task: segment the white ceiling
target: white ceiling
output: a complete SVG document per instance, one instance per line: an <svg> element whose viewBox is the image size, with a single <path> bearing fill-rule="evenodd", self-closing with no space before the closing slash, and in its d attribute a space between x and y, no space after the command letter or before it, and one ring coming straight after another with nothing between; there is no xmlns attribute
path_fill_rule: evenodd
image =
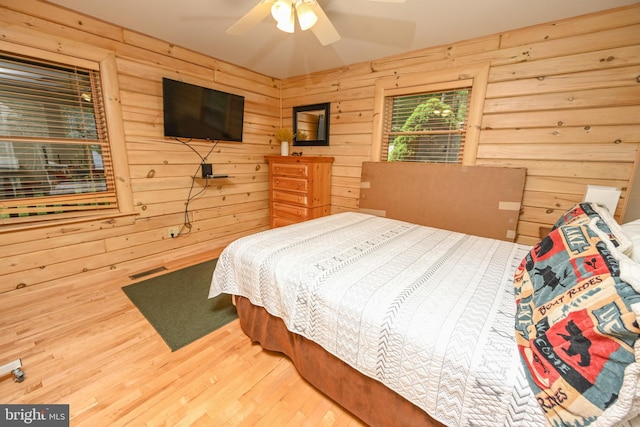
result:
<svg viewBox="0 0 640 427"><path fill-rule="evenodd" d="M285 78L357 63L429 47L437 46L635 3L636 0L407 0L405 4L384 3L367 0L317 0L342 37L340 41L323 47L311 31L301 31L297 25L295 34L284 33L278 30L272 17L268 16L245 35L239 36L226 35L225 30L256 5L261 0L49 0L54 3L129 29L277 78Z"/></svg>

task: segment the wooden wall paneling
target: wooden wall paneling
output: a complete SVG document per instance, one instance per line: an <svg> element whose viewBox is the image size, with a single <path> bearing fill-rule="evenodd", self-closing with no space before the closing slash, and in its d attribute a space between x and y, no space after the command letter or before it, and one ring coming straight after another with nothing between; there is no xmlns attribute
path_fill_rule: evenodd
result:
<svg viewBox="0 0 640 427"><path fill-rule="evenodd" d="M155 193L146 193L136 197L136 208L140 213L140 218L150 218L184 212L186 199L188 195L188 188L186 193L182 194L174 193L177 200L157 201L159 197L165 196L169 197L169 193L153 194ZM265 200L269 194L265 191L255 191L253 192L236 192L228 195L216 196L209 196L205 199L197 198L190 203L189 210L192 214L192 210L197 208L205 202L211 207L228 206L238 204L239 209L243 205L249 202ZM164 235L163 231L159 230L160 235ZM174 223L172 226L182 225Z"/></svg>
<svg viewBox="0 0 640 427"><path fill-rule="evenodd" d="M354 99L334 89L359 87L358 92L368 92L361 84L393 74L400 78L405 74L450 68L454 64L476 64L482 61L491 61L491 66L483 116L483 126L480 136L478 164L531 168L531 179L542 178L559 184L558 194L567 194L567 200L580 200L587 183L613 184L619 186L625 183L630 170L629 159L637 149L638 140L636 103L638 50L638 8L611 11L613 20L601 13L557 23L521 30L527 33L520 43L516 41L519 30L492 37L429 49L342 68L307 78L301 76L283 81L283 103L322 99L322 91L334 104L351 103L350 111L372 110L362 99ZM336 211L347 205L344 195L360 193L358 187L336 186L338 175L347 171L350 166L357 170L361 159L341 154L352 147L336 138L350 127L357 129L357 120L345 114L345 119L335 130L330 153L336 156L334 171L334 188L339 194L341 206L333 206ZM536 203L553 203L554 187L548 190L550 197L528 197ZM536 232L522 237L528 240L537 239L537 225L533 224L529 229ZM606 164L596 164L602 152L609 157ZM633 144L609 149L616 140ZM563 160L548 159L553 155L569 157ZM547 38L549 28L560 28ZM615 16L626 17L618 26ZM538 220L548 221L544 214ZM339 202L334 194L334 205ZM367 139L367 133L358 134Z"/></svg>
<svg viewBox="0 0 640 427"><path fill-rule="evenodd" d="M537 235L538 231L537 227L540 225L544 225L548 226L554 224L557 220L566 210L561 206L546 207L524 206L521 212L520 219L520 223L529 222L534 225L533 234L523 236L523 241L533 244L540 240L539 236Z"/></svg>
<svg viewBox="0 0 640 427"><path fill-rule="evenodd" d="M239 205L236 207L241 207L253 202L259 202L268 199L268 193L265 189L260 191L250 191L243 193L236 192L225 195L207 196L207 199L201 199L197 198L193 200L192 205L194 209L202 208L200 206L206 204L207 207L211 208L219 206L227 206ZM245 211L237 211L238 214ZM261 183L259 187L264 187Z"/></svg>
<svg viewBox="0 0 640 427"><path fill-rule="evenodd" d="M250 222L256 226L262 227L268 229L268 219L265 218L262 211L268 204L266 200L262 202L246 202L253 204L253 209L237 214L233 211L225 214L220 210L203 209L194 211L194 216L198 220L196 227L211 231L222 228L227 229L231 229L237 226L240 231L242 222Z"/></svg>
<svg viewBox="0 0 640 427"><path fill-rule="evenodd" d="M589 108L609 106L628 106L637 105L637 101L640 97L640 86L636 83L633 87L632 85L565 92L560 92L536 95L531 95L486 99L484 109L485 114L538 110L553 110L575 108ZM637 55L640 59L640 48Z"/></svg>
<svg viewBox="0 0 640 427"><path fill-rule="evenodd" d="M627 183L633 166L631 163L611 162L602 163L598 162L584 162L568 160L549 161L541 160L529 160L499 159L493 160L487 159L483 159L477 164L489 166L520 167L527 168L527 176L554 177L593 179L602 179L620 180Z"/></svg>
<svg viewBox="0 0 640 427"><path fill-rule="evenodd" d="M357 64L308 76L299 76L282 81L283 105L287 106L331 100L332 105L350 104L341 113L341 119L332 119L332 145L328 153L336 157L333 175L333 204L336 211L350 205L346 197L359 194L359 188L348 181L348 172L359 170L362 159L347 141L339 139L341 135L357 135L364 141L372 136L359 118L372 112L370 84L389 75L400 79L412 73L424 73L487 61L491 63L476 164L528 168L531 180L544 180L552 186L527 195L528 203L556 206L556 199L581 200L586 184L613 185L626 188L639 142L637 95L639 88L637 83L640 41L640 7L629 7L611 11L528 28ZM528 231L521 239L528 242L538 238L536 222L520 229ZM535 220L548 224L546 215L535 215Z"/></svg>
<svg viewBox="0 0 640 427"><path fill-rule="evenodd" d="M555 75L541 76L534 78L497 82L490 82L487 89L487 98L505 97L514 96L555 92L565 92L575 90L585 90L601 88L606 88L618 86L631 86L637 82L638 66L629 66L627 67L607 68L596 70L592 70L572 73L570 79L563 75Z"/></svg>
<svg viewBox="0 0 640 427"><path fill-rule="evenodd" d="M531 205L532 197L529 191L539 191L545 193L553 193L572 194L577 203L583 199L587 184L613 186L625 190L628 185L628 177L634 165L629 163L600 162L549 161L531 160L515 161L511 160L507 161L503 160L491 161L484 160L478 164L493 166L527 167L527 181L525 185L524 200L523 205L525 209ZM552 210L551 215L545 215L540 225L547 225L555 222L553 215L558 215L557 206L551 203L546 206L535 206L543 209L547 208ZM617 212L621 213L619 204Z"/></svg>
<svg viewBox="0 0 640 427"><path fill-rule="evenodd" d="M636 155L634 167L631 178L629 182L627 192L622 204L623 222L629 222L640 218L640 168L639 164L640 160L640 148Z"/></svg>
<svg viewBox="0 0 640 427"><path fill-rule="evenodd" d="M3 0L3 9L1 13L10 16L13 14L19 15L25 19L34 19L38 18L45 22L49 21L61 24L62 29L70 28L84 31L85 28L90 29L90 33L95 35L98 38L122 42L122 29L106 22L98 19L78 14L67 9L45 2L41 2L30 0ZM14 16L13 20L16 21L20 20ZM30 21L30 25L34 24Z"/></svg>
<svg viewBox="0 0 640 427"><path fill-rule="evenodd" d="M62 247L55 247L27 254L18 255L20 262L12 268L3 269L2 282L0 286L0 292L7 292L29 286L33 286L49 282L56 279L62 279L88 272L87 260L95 260L103 257L105 252L103 241L92 241L85 243L75 243ZM98 263L100 267L112 265L113 261L103 260L107 262ZM3 263L8 263L3 256Z"/></svg>
<svg viewBox="0 0 640 427"><path fill-rule="evenodd" d="M142 55L138 57L139 49L128 48L132 50L131 54L126 56L120 55L118 58L118 69L119 73L125 76L130 76L161 83L161 76L194 83L199 80L201 85L205 82L213 83L215 71L206 65L206 61L198 54L191 54L193 62L187 62L172 58L163 58L162 62L158 63L158 55L147 51Z"/></svg>
<svg viewBox="0 0 640 427"><path fill-rule="evenodd" d="M8 230L2 230L2 253L11 256L29 252L29 245L37 243L49 248L73 243L73 239L79 238L71 236L69 241L59 240L60 238L84 232L90 234L94 235L98 232L107 234L112 232L117 233L122 232L117 228L130 226L134 224L134 220L132 216L123 216L106 219L102 221L86 220L79 220L75 222L70 222L54 227L30 227L22 229ZM24 244L24 252L14 252L9 248L17 244ZM83 239L88 239L84 235Z"/></svg>
<svg viewBox="0 0 640 427"><path fill-rule="evenodd" d="M94 254L99 254L105 252L105 246L103 240L111 236L120 235L121 230L116 233L111 228L106 231L98 233L94 231L82 235L87 239L92 239L80 244L76 233L40 241L37 240L9 245L3 245L3 254L7 255L0 260L0 265L3 270L3 285L11 289L15 288L20 282L12 282L7 279L8 275L20 276L22 271L40 268L45 269L54 264ZM25 285L31 285L29 278L25 276ZM131 232L133 227L128 227Z"/></svg>
<svg viewBox="0 0 640 427"><path fill-rule="evenodd" d="M45 266L30 268L35 260L47 251L36 244L15 272L5 278L10 282L25 281L30 286L42 283L52 283L72 275L98 274L111 268L125 268L126 264L141 259L162 259L161 254L168 250L176 256L192 256L194 248L200 250L224 247L229 241L229 236L238 236L264 227L268 213L267 203L266 173L258 173L264 162L263 155L272 152L269 135L277 125L279 114L279 81L183 48L54 6L31 0L23 2L9 1L0 6L0 20L3 24L3 43L29 45L54 52L62 46L67 54L94 57L100 52L113 52L120 89L118 99L121 105L126 146L124 156L130 163L128 169L132 176L133 203L139 219L127 226L117 226L107 234L94 232L91 236L76 235L66 236L57 244L49 239L48 250L58 250L57 257L49 257ZM161 79L164 75L240 94L246 99L245 130L247 144L219 143L208 159L219 170L227 169L235 175L242 173L239 181L207 187L204 193L190 205L189 219L197 221L188 237L172 239L166 237L166 227L182 224L186 199L200 161L199 157L184 145L164 138L162 127ZM60 249L83 241L95 246L76 259L67 259ZM212 147L212 143L192 142L191 146L204 157ZM206 211L216 212L226 218L216 223ZM25 237L26 244L35 237ZM203 189L196 184L194 191Z"/></svg>
<svg viewBox="0 0 640 427"><path fill-rule="evenodd" d="M552 207L553 209L566 210L576 203L582 202L584 195L584 187L583 191L572 194L567 193L539 192L532 192L530 191L526 193L523 199L527 206L540 207ZM619 215L622 209L621 207L621 203L619 203L615 213ZM622 197L624 201L625 193L623 190Z"/></svg>
<svg viewBox="0 0 640 427"><path fill-rule="evenodd" d="M584 194L587 184L602 185L609 185L622 188L626 185L626 180L599 179L601 180L590 178L563 177L553 176L538 176L532 175L527 178L525 186L525 198L528 192L540 192L578 194Z"/></svg>
<svg viewBox="0 0 640 427"><path fill-rule="evenodd" d="M593 51L573 55L569 55L539 60L533 60L527 62L496 67L491 72L490 79L492 82L542 76L561 74L566 74L588 70L606 69L635 64L639 63L640 46L635 45L616 48L607 48L603 50Z"/></svg>
<svg viewBox="0 0 640 427"><path fill-rule="evenodd" d="M332 182L331 192L332 196L337 200L338 198L347 199L354 197L356 193L352 188L357 187L356 182L357 180L359 183L359 180L352 179L347 184L347 178L340 177L343 179L339 180L344 184L334 183Z"/></svg>
<svg viewBox="0 0 640 427"><path fill-rule="evenodd" d="M361 134L345 134L336 136L336 146L333 148L328 148L320 146L296 146L292 147L291 151L302 151L303 153L322 152L330 152L335 157L348 157L353 160L359 157L364 159L369 157L370 153L370 144L360 143L357 141L361 135L367 135L367 139L370 141L370 133L363 133ZM331 142L333 143L333 134Z"/></svg>
<svg viewBox="0 0 640 427"><path fill-rule="evenodd" d="M213 87L236 88L245 93L247 101L246 134L249 142L238 146L221 143L216 149L214 165L219 168L233 166L241 180L217 191L221 194L201 199L200 203L213 205L197 212L205 212L238 204L238 210L262 201L245 193L255 193L250 184L265 177L251 168L260 168L262 155L278 153L272 134L282 118L285 124L291 121L292 106L323 102L332 103L332 145L328 147L304 147L305 154L334 156L332 205L335 210L357 207L361 163L370 159L373 88L376 80L395 74L400 77L458 66L491 62L482 129L480 133L477 164L526 166L532 179L560 180L561 188L548 194L566 194L575 199L583 182L623 183L628 180L633 163L624 157L637 152L637 106L633 105L637 84L639 7L631 7L450 44L281 81L189 51L178 46L86 17L80 20L74 12L47 5L44 9L33 8L37 1L20 2L12 0L0 12L0 20L21 22L13 27L31 27L55 37L82 38L103 49L116 51L127 146L134 199L142 203L136 208L145 219L158 224L158 232L166 225L165 216L178 215L180 186L190 186L185 171L198 164L185 159L179 147L165 142L160 129L160 76L178 73L193 81ZM48 46L49 40L37 40L36 32L29 32L29 39ZM608 156L601 166L592 161L602 153ZM528 199L544 204L547 198L533 194ZM608 151L613 136L624 143ZM204 156L207 146L195 143L194 147ZM576 156L570 160L554 160L556 156ZM147 151L160 153L150 160ZM153 196L160 197L158 203L151 203ZM281 89L283 112L279 111ZM169 210L160 207L166 201Z"/></svg>
<svg viewBox="0 0 640 427"><path fill-rule="evenodd" d="M96 240L82 243L75 242L62 246L45 248L27 253L23 253L14 259L3 257L0 261L0 268L3 272L3 274L7 274L35 268L46 268L46 264L54 264L96 254L104 253L105 250L103 241Z"/></svg>
<svg viewBox="0 0 640 427"><path fill-rule="evenodd" d="M520 237L519 242L526 245L532 246L541 240L539 237L532 237L539 233L539 229L537 224L520 220L517 229L517 233Z"/></svg>
<svg viewBox="0 0 640 427"><path fill-rule="evenodd" d="M332 195L332 201L331 212L336 213L348 211L356 211L359 207L359 201L352 198L356 191L351 191L347 196L343 196L337 195L336 196Z"/></svg>
<svg viewBox="0 0 640 427"><path fill-rule="evenodd" d="M153 64L159 52L164 58L162 63L186 73L190 73L190 66L199 67L203 64L208 64L209 69L221 65L218 60L206 56L155 38L124 29L97 19L55 6L34 0L22 1L13 1L3 2L7 8L7 13L19 16L8 21L21 22L30 27L35 28L47 33L72 38L78 38L106 49L117 50L122 57L136 58L140 61L145 60ZM250 74L247 70L236 66L229 66L230 69ZM253 73L255 79L260 75Z"/></svg>
<svg viewBox="0 0 640 427"><path fill-rule="evenodd" d="M484 143L479 152L479 156L489 158L522 158L554 160L559 157L588 161L632 162L637 150L638 134L633 129L638 122L633 111L639 87L629 64L637 64L640 60L636 34L628 31L633 25L620 30L612 29L609 20L609 28L598 46L589 45L594 51L492 68L491 82L516 78L515 84L490 84L488 91L489 97L485 105L485 123L488 136L480 141ZM605 180L612 175L593 175L571 191L558 186L554 190L572 194L571 201L581 201L587 184L613 185L623 190L622 203L625 199L628 182ZM546 193L529 193L528 186L524 199L524 205L567 206L557 203L558 199L549 188ZM544 123L535 124L535 120L551 122L552 114L537 114L541 111L557 110L558 117L555 129L551 127L532 132L526 126L544 126ZM494 98L495 88L501 87L515 90L517 96ZM501 140L502 146L490 145L494 136L505 136L511 132L513 141ZM537 78L541 83L530 82L536 94L524 91L526 78ZM521 125L510 125L503 121L498 124L505 116L490 114L504 112ZM513 115L507 112L521 112L534 119L534 123ZM631 107L625 117L616 117L622 107ZM530 154L522 143L538 143L529 150ZM594 48L607 48L618 45L625 46L598 51ZM616 215L621 216L621 202ZM539 145L540 141L552 145ZM619 38L611 34L623 35ZM517 128L517 136L512 135ZM519 144L514 152L514 144ZM498 126L504 129L493 130ZM538 141L533 139L537 133Z"/></svg>
<svg viewBox="0 0 640 427"><path fill-rule="evenodd" d="M601 13L595 13L579 17L567 19L557 22L543 24L507 32L501 35L501 46L504 48L509 47L526 45L529 43L542 42L547 40L562 39L570 36L587 34L609 29L614 28L638 24L640 21L640 9L634 6L629 6L612 10L605 14Z"/></svg>
<svg viewBox="0 0 640 427"><path fill-rule="evenodd" d="M560 127L571 126L604 126L622 124L630 124L637 125L640 121L640 106L637 105L633 106L621 106L600 108L580 109L573 109L550 111L532 111L485 115L482 123L482 127L491 129L525 127L545 127L556 126Z"/></svg>
<svg viewBox="0 0 640 427"><path fill-rule="evenodd" d="M636 24L608 29L596 32L584 34L571 35L561 39L547 40L541 42L528 44L527 57L529 61L536 61L548 58L564 58L559 61L561 65L571 67L571 63L567 58L575 57L578 61L578 65L585 60L584 57L588 58L592 58L600 51L605 52L609 50L614 53L618 51L612 49L629 46L637 45L640 40L640 24ZM600 60L608 61L615 60L615 56L610 60L611 55L607 55L600 58ZM564 72L564 68L559 68L553 74L560 72Z"/></svg>
<svg viewBox="0 0 640 427"><path fill-rule="evenodd" d="M575 195L563 193L541 192L529 192L523 196L523 203L527 203L527 206L542 207L550 206L561 211L569 209L573 205L582 201L582 195L578 194Z"/></svg>
<svg viewBox="0 0 640 427"><path fill-rule="evenodd" d="M605 126L573 127L526 128L510 129L485 129L481 132L480 139L480 143L493 144L510 144L521 143L525 144L536 143L548 143L561 144L614 142L618 140L625 142L637 141L637 135L640 134L640 126L636 125L617 125L611 126L607 125Z"/></svg>
<svg viewBox="0 0 640 427"><path fill-rule="evenodd" d="M92 258L87 262L79 265L75 262L59 263L47 268L55 271L46 271L41 268L21 273L22 277L26 275L33 280L33 285L38 285L35 291L54 289L80 277L75 269L80 265L80 270L85 270L82 276L90 280L80 292L90 292L92 281L107 280L115 274L124 277L176 261L176 251L171 250L170 246L163 246L160 250L147 253L139 256L135 251L120 251L114 254L108 254ZM220 248L212 248L210 240L203 243L193 244L181 250L185 259L198 260L202 262L219 255ZM234 239L239 237L239 234L225 236L221 241L223 247ZM11 298L20 298L20 291L11 294Z"/></svg>
<svg viewBox="0 0 640 427"><path fill-rule="evenodd" d="M338 151L342 145L344 145L357 147L361 146L365 146L369 147L371 143L371 134L368 132L364 133L351 133L339 135L335 135L335 147ZM333 134L331 141L334 141ZM370 154L367 151L366 154Z"/></svg>
<svg viewBox="0 0 640 427"><path fill-rule="evenodd" d="M327 102L334 104L343 102L348 99L354 107L354 105L361 109L366 109L366 102L371 99L373 93L371 87L366 87L358 86L350 88L337 88L329 85L321 92L315 95L310 96L303 91L296 90L293 97L285 100L283 98L283 117L291 118L292 113L291 109L295 106L308 105ZM283 88L283 96L287 90ZM356 84L361 85L362 81ZM363 104L358 104L359 100Z"/></svg>
<svg viewBox="0 0 640 427"><path fill-rule="evenodd" d="M626 162L633 163L637 149L637 144L617 144L612 142L605 144L577 144L564 145L550 144L515 144L509 145L505 144L495 145L485 144L478 149L478 157L485 159L531 159L555 161L565 159L570 159L576 161Z"/></svg>
<svg viewBox="0 0 640 427"><path fill-rule="evenodd" d="M43 18L37 17L30 12L25 14L4 8L6 6L3 2L3 7L0 11L0 18L3 22L3 39L10 42L16 42L21 39L24 45L29 46L36 46L45 50L55 51L54 46L57 44L65 47L61 50L69 55L73 55L79 44L82 51L88 43L92 45L97 40L102 40L102 37L97 37L93 35L67 27L59 25L53 21ZM115 42L109 39L107 43L94 44L101 49L104 46ZM34 10L39 8L39 4L34 4L31 1ZM41 34L46 34L49 36L43 39ZM25 6L30 1L24 1ZM58 16L58 13L51 16Z"/></svg>
<svg viewBox="0 0 640 427"><path fill-rule="evenodd" d="M255 225L257 220L258 227L262 224L266 225L268 222L261 213L254 211L247 213L220 215L212 219L206 219L200 218L196 223L194 220L194 229L190 231L194 233L202 232L209 236L213 235L214 231L223 228L238 231L243 222L251 223ZM160 236L155 235L160 231L156 228L151 228L145 231L138 230L128 235L120 235L106 238L104 243L105 249L109 252L127 249L140 244L144 244L150 241L169 240L184 244L194 243L180 237L171 239L164 233ZM206 240L202 235L199 239ZM194 215L199 210L195 209ZM178 224L177 221L170 225ZM188 234L188 229L183 231Z"/></svg>
<svg viewBox="0 0 640 427"><path fill-rule="evenodd" d="M497 52L501 52L504 56L500 60L507 62L518 62L522 56L522 49L514 49L513 51L499 50L500 40L500 35L491 35L478 38L420 50L406 54L382 58L370 62L368 71L365 67L361 72L377 72L381 77L399 74L442 70L453 67L492 60L498 61Z"/></svg>

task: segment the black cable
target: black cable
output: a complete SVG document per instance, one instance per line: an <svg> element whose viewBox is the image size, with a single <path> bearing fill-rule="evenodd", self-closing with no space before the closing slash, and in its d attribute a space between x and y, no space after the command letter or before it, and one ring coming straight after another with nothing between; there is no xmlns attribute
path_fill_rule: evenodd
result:
<svg viewBox="0 0 640 427"><path fill-rule="evenodd" d="M205 163L208 157L213 151L217 145L219 141L220 140L216 140L215 139L214 144L205 157L202 157L198 151L196 150L190 145L188 144L193 140L191 139L187 140L189 141L183 141L176 137L175 140L185 145L189 148L200 157L201 161L201 163Z"/></svg>
<svg viewBox="0 0 640 427"><path fill-rule="evenodd" d="M195 172L191 177L192 181L188 196L185 205L184 218L182 227L177 234L176 237L190 234L192 226L188 213L189 203L205 191L208 185L209 176L205 176L205 182L203 188L199 192L192 196L191 195L194 187L197 174L200 169L219 142L219 140L215 140L213 145L205 157L201 156L189 143L193 140L183 141L176 137L175 140L190 148L195 153L196 153L201 160L201 162ZM186 227L187 232L182 234Z"/></svg>

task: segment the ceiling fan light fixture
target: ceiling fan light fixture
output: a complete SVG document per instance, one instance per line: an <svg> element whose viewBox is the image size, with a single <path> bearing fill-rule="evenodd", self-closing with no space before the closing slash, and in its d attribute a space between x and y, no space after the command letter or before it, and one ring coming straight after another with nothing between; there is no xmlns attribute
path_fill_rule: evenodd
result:
<svg viewBox="0 0 640 427"><path fill-rule="evenodd" d="M293 12L293 6L291 0L276 0L271 8L271 13L273 17L279 24L283 22L289 21L291 16Z"/></svg>
<svg viewBox="0 0 640 427"><path fill-rule="evenodd" d="M284 32L290 33L294 33L295 29L295 20L294 13L293 9L290 9L290 13L288 19L284 19L280 21L278 21L277 28Z"/></svg>
<svg viewBox="0 0 640 427"><path fill-rule="evenodd" d="M296 4L296 9L298 20L300 26L303 31L311 28L318 21L318 17L309 5L309 4L302 0Z"/></svg>

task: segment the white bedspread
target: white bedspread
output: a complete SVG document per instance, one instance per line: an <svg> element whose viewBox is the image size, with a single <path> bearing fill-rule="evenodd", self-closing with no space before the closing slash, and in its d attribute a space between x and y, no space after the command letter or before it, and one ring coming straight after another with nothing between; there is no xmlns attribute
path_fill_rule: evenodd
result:
<svg viewBox="0 0 640 427"><path fill-rule="evenodd" d="M530 248L522 245L466 235L358 213L343 213L251 235L233 242L220 256L213 277L209 297L227 293L244 296L273 315L283 319L289 330L312 340L362 373L378 380L448 426L545 426L545 420L527 384L518 355L513 332L515 304L513 294L513 272Z"/></svg>

